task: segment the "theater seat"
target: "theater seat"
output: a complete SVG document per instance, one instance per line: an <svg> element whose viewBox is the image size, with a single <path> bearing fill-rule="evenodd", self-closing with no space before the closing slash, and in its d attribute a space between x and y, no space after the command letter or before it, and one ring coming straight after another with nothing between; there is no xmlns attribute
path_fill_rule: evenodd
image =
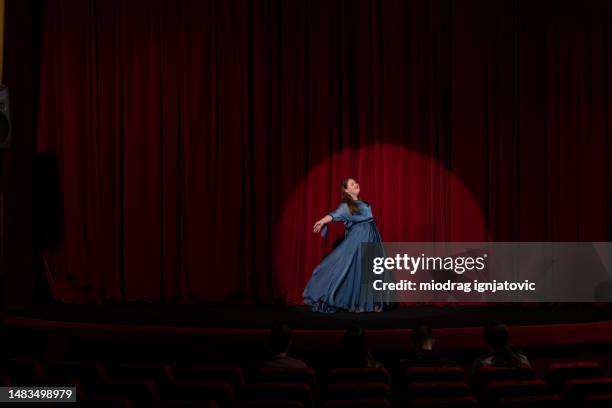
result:
<svg viewBox="0 0 612 408"><path fill-rule="evenodd" d="M78 403L72 405L78 405L78 407L91 408L135 408L134 404L129 400L125 399L99 398L101 399L84 400L78 400ZM68 404L65 405L68 406Z"/></svg>
<svg viewBox="0 0 612 408"><path fill-rule="evenodd" d="M588 396L584 399L583 408L601 408L605 407L608 408L612 406L612 393L608 394L598 395L592 395Z"/></svg>
<svg viewBox="0 0 612 408"><path fill-rule="evenodd" d="M47 376L68 378L79 378L84 385L88 385L99 381L107 379L107 373L104 365L99 362L71 362L49 363L45 365L44 369Z"/></svg>
<svg viewBox="0 0 612 408"><path fill-rule="evenodd" d="M462 370L456 366L438 366L434 367L410 367L405 369L404 374L405 382L409 383L416 382L443 381L462 381L465 379Z"/></svg>
<svg viewBox="0 0 612 408"><path fill-rule="evenodd" d="M107 376L112 379L140 380L141 379L154 381L157 387L164 386L175 380L171 366L162 364L120 364L116 365L106 365Z"/></svg>
<svg viewBox="0 0 612 408"><path fill-rule="evenodd" d="M548 408L563 407L563 399L557 395L548 395L546 396L539 396L517 397L507 397L499 399L497 403L498 407L534 408Z"/></svg>
<svg viewBox="0 0 612 408"><path fill-rule="evenodd" d="M603 377L601 378L595 378L568 380L565 384L564 391L564 395L567 400L573 402L582 400L588 398L589 396L604 395L612 394L612 378L608 377Z"/></svg>
<svg viewBox="0 0 612 408"><path fill-rule="evenodd" d="M251 403L257 401L283 401L283 403L296 401L302 403L307 408L312 407L313 403L313 394L310 386L305 383L282 383L258 383L246 385L243 390L243 396L242 401Z"/></svg>
<svg viewBox="0 0 612 408"><path fill-rule="evenodd" d="M359 408L392 408L392 405L390 401L386 399L365 399L361 400L343 400L327 401L323 404L323 408L350 408L354 407Z"/></svg>
<svg viewBox="0 0 612 408"><path fill-rule="evenodd" d="M240 403L235 406L238 408L305 408L304 402L299 401L267 400L261 400L259 401L245 401Z"/></svg>
<svg viewBox="0 0 612 408"><path fill-rule="evenodd" d="M220 408L229 407L233 406L235 401L235 393L234 388L230 383L219 381L176 381L161 389L160 390L160 397L162 401L215 401Z"/></svg>
<svg viewBox="0 0 612 408"><path fill-rule="evenodd" d="M147 380L102 380L86 388L87 395L95 399L106 398L126 399L131 400L135 407L149 407L155 405L159 402L159 397L153 381Z"/></svg>
<svg viewBox="0 0 612 408"><path fill-rule="evenodd" d="M336 383L356 383L360 382L369 383L381 383L390 384L390 376L388 371L384 368L337 368L330 371L328 382L331 384Z"/></svg>
<svg viewBox="0 0 612 408"><path fill-rule="evenodd" d="M215 401L211 400L200 400L196 401L163 401L159 403L158 408L219 408L219 405Z"/></svg>
<svg viewBox="0 0 612 408"><path fill-rule="evenodd" d="M44 366L40 361L29 358L14 358L12 359L6 359L0 360L0 369L14 379L19 378L32 378L44 376Z"/></svg>
<svg viewBox="0 0 612 408"><path fill-rule="evenodd" d="M517 380L495 381L489 382L485 389L485 393L487 400L496 401L502 398L509 397L525 397L534 396L553 395L552 391L548 385L543 380L537 379L532 380Z"/></svg>
<svg viewBox="0 0 612 408"><path fill-rule="evenodd" d="M406 395L408 399L413 400L415 399L449 397L462 397L471 396L471 391L468 385L465 381L433 381L429 382L416 382L408 384L406 388Z"/></svg>
<svg viewBox="0 0 612 408"><path fill-rule="evenodd" d="M480 369L477 374L477 377L480 383L484 385L490 381L522 380L530 380L536 378L536 373L529 365L522 365L518 367L505 367L485 366Z"/></svg>
<svg viewBox="0 0 612 408"><path fill-rule="evenodd" d="M315 385L316 381L314 370L307 368L261 368L255 376L255 383L279 383L283 382L296 383L306 383L312 387Z"/></svg>
<svg viewBox="0 0 612 408"><path fill-rule="evenodd" d="M574 379L594 378L603 376L602 367L596 362L569 362L565 363L554 363L549 366L547 376L548 381L552 386L560 387L564 385L566 381Z"/></svg>
<svg viewBox="0 0 612 408"><path fill-rule="evenodd" d="M464 408L472 408L480 406L476 399L472 397L467 396L465 397L433 398L421 399L412 400L409 406L417 408L433 407Z"/></svg>
<svg viewBox="0 0 612 408"><path fill-rule="evenodd" d="M201 380L217 382L225 382L230 384L234 387L240 387L245 383L243 371L241 367L228 365L177 365L173 367L174 376L177 381L184 381Z"/></svg>
<svg viewBox="0 0 612 408"><path fill-rule="evenodd" d="M390 388L387 384L379 383L337 383L329 385L325 393L325 398L327 401L334 400L348 400L357 401L365 399L383 399L391 401L392 396Z"/></svg>

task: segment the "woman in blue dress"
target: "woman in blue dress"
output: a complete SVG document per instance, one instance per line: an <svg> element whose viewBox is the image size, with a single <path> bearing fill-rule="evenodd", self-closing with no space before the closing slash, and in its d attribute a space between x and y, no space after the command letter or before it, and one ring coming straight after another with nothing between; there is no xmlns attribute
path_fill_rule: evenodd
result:
<svg viewBox="0 0 612 408"><path fill-rule="evenodd" d="M348 178L341 182L342 201L337 208L315 223L313 229L314 234L320 232L325 239L327 224L333 221L345 223L345 236L343 241L329 254L322 261L315 269L303 293L304 303L310 306L314 312L332 313L340 311L361 312L379 312L389 305L387 293L374 291L371 285L367 283L368 279L362 279L361 272L361 243L366 242L381 243L381 237L375 223L369 204L359 199L360 187L356 180Z"/></svg>

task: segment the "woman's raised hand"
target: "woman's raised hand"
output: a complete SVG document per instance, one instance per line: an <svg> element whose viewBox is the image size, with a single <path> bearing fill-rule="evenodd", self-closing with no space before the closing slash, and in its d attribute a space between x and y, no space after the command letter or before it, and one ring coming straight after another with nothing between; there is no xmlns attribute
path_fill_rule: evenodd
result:
<svg viewBox="0 0 612 408"><path fill-rule="evenodd" d="M324 220L319 220L314 224L313 229L313 233L319 233L324 225L325 223L322 221Z"/></svg>

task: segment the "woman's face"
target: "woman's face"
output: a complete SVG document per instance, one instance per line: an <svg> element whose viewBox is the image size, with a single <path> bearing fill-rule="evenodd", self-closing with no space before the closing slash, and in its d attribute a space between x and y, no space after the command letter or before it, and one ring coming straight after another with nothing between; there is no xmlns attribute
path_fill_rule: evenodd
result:
<svg viewBox="0 0 612 408"><path fill-rule="evenodd" d="M348 179L347 186L345 190L348 194L355 196L359 196L360 188L360 187L356 180L352 179Z"/></svg>

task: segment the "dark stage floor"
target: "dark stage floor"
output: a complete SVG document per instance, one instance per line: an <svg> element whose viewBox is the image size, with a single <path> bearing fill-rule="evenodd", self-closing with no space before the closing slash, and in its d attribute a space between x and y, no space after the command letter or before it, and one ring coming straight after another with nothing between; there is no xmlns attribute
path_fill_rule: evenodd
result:
<svg viewBox="0 0 612 408"><path fill-rule="evenodd" d="M290 324L294 328L317 329L342 329L355 325L371 329L410 328L418 322L424 321L435 327L474 327L500 320L509 325L561 324L612 320L612 305L574 304L494 304L483 306L450 305L440 306L426 305L404 306L381 313L340 313L329 315L310 312L307 307L294 305L261 305L197 303L184 304L134 303L95 305L70 305L55 303L42 304L31 310L13 310L10 315L71 322L105 323L172 326L236 328L267 328L276 323L283 322Z"/></svg>

